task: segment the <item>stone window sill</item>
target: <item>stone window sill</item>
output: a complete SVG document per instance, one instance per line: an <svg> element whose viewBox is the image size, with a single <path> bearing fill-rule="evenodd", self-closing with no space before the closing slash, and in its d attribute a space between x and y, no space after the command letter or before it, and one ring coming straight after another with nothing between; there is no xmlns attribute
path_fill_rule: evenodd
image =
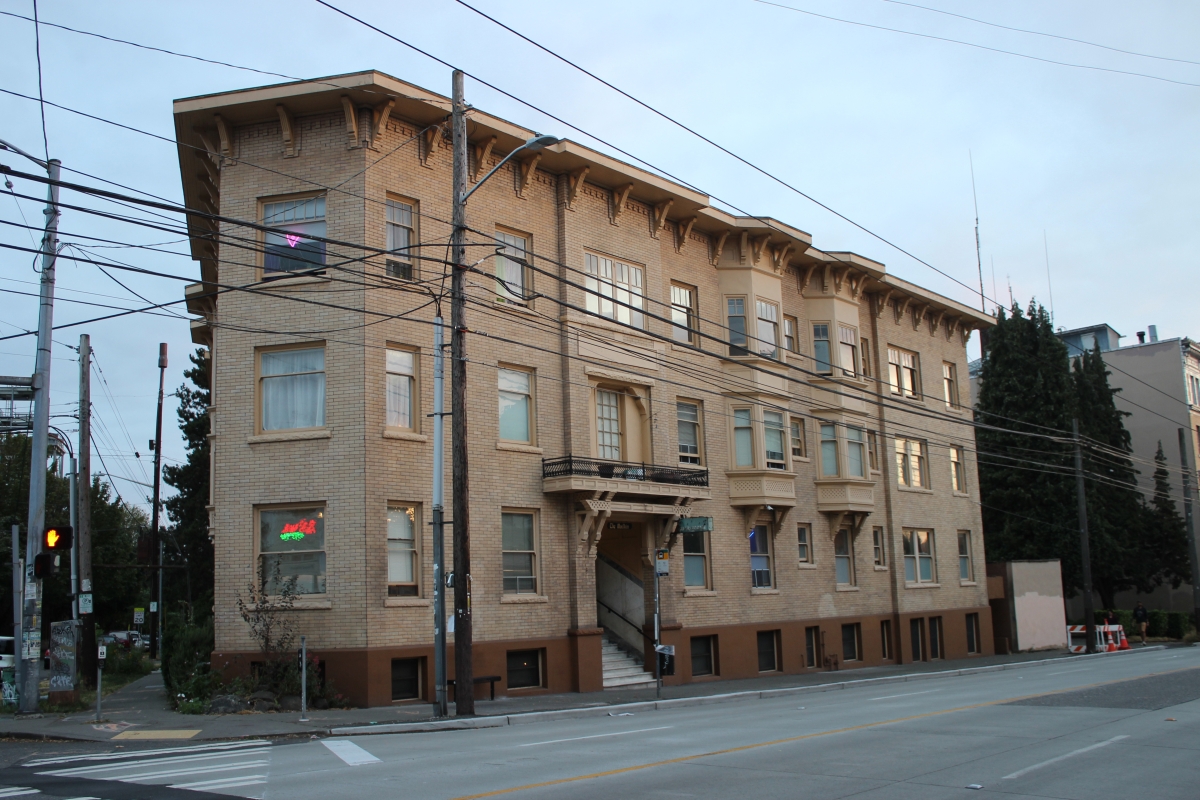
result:
<svg viewBox="0 0 1200 800"><path fill-rule="evenodd" d="M860 587L854 585L844 584L840 584L836 586L836 592L856 592L860 591Z"/></svg>
<svg viewBox="0 0 1200 800"><path fill-rule="evenodd" d="M751 595L780 595L780 590L772 588L752 587L751 590Z"/></svg>
<svg viewBox="0 0 1200 800"><path fill-rule="evenodd" d="M384 439L421 442L428 442L428 436L410 430L398 428L385 427L382 435Z"/></svg>
<svg viewBox="0 0 1200 800"><path fill-rule="evenodd" d="M428 607L431 603L430 599L417 597L394 597L390 596L385 598L384 607Z"/></svg>
<svg viewBox="0 0 1200 800"><path fill-rule="evenodd" d="M932 495L934 493L932 489L917 487L910 487L901 485L897 485L897 490L903 492Z"/></svg>
<svg viewBox="0 0 1200 800"><path fill-rule="evenodd" d="M888 566L874 565L873 569L877 572L888 572Z"/></svg>
<svg viewBox="0 0 1200 800"><path fill-rule="evenodd" d="M979 585L977 581L969 580L960 580L960 586L967 587L975 587Z"/></svg>
<svg viewBox="0 0 1200 800"><path fill-rule="evenodd" d="M969 493L957 491L956 490L952 492L953 496L958 497L967 498L969 497Z"/></svg>
<svg viewBox="0 0 1200 800"><path fill-rule="evenodd" d="M537 316L536 312L531 308L531 302L528 301L524 303L520 301L499 298L495 298L493 304L495 308L501 309L532 316Z"/></svg>
<svg viewBox="0 0 1200 800"><path fill-rule="evenodd" d="M293 601L292 610L328 610L333 607L330 599L315 598L307 599L303 598L298 598Z"/></svg>
<svg viewBox="0 0 1200 800"><path fill-rule="evenodd" d="M327 429L312 429L276 432L259 434L248 437L247 443L252 444L309 440L328 439L332 437L332 432Z"/></svg>
<svg viewBox="0 0 1200 800"><path fill-rule="evenodd" d="M719 595L716 590L700 589L685 589L683 595L685 598L690 597L715 597Z"/></svg>
<svg viewBox="0 0 1200 800"><path fill-rule="evenodd" d="M798 562L797 567L800 569L808 569L810 570L819 568L817 564L810 562Z"/></svg>
<svg viewBox="0 0 1200 800"><path fill-rule="evenodd" d="M905 582L905 589L936 589L941 588L941 583L917 583Z"/></svg>
<svg viewBox="0 0 1200 800"><path fill-rule="evenodd" d="M540 604L549 602L548 596L540 595L518 594L506 594L501 596L500 601L501 604Z"/></svg>
<svg viewBox="0 0 1200 800"><path fill-rule="evenodd" d="M260 270L263 284L260 288L265 289L283 288L316 283L331 283L333 279L322 270L310 274L288 277L278 273Z"/></svg>
<svg viewBox="0 0 1200 800"><path fill-rule="evenodd" d="M544 451L541 447L525 444L503 441L499 441L496 445L496 450L504 451L542 455Z"/></svg>

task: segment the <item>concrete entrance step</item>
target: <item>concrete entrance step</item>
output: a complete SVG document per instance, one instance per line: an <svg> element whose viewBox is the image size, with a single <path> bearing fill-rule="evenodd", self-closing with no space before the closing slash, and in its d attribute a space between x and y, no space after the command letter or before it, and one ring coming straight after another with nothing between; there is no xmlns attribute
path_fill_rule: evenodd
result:
<svg viewBox="0 0 1200 800"><path fill-rule="evenodd" d="M646 672L640 660L623 650L614 643L607 640L602 644L602 659L603 685L605 689L616 688L637 688L656 685L653 676Z"/></svg>

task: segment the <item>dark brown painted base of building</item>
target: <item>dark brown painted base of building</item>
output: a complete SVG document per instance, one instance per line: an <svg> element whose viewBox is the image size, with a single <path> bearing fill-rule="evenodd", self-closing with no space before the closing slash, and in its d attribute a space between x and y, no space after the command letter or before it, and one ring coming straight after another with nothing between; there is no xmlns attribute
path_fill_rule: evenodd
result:
<svg viewBox="0 0 1200 800"><path fill-rule="evenodd" d="M993 654L993 635L989 606L925 612L918 614L788 621L762 624L687 628L669 624L662 625L662 643L676 646L676 675L664 677L664 685L759 677L758 632L776 631L778 674L796 674L827 669L827 657L836 656L838 669L846 669ZM583 629L556 638L476 642L474 648L475 676L500 676L494 688L498 697L602 690L602 629ZM325 662L325 679L357 706L391 706L391 665L393 659L420 659L422 700L433 699L433 646L429 645L401 648L310 650L310 654ZM507 674L507 653L516 650L542 650L542 687L509 689ZM212 665L227 678L249 676L252 663L263 658L255 652L213 652ZM692 675L691 640L696 637L713 637L713 675ZM842 651L842 626L859 624L861 649L856 660L845 661ZM977 653L968 653L967 615L978 614ZM821 635L813 667L809 663L807 628L816 628ZM939 653L930 652L930 619L940 619ZM883 621L891 622L891 658L885 658L881 629ZM448 648L447 674L454 677L454 655L452 645ZM488 697L487 683L476 686L476 699ZM647 646L648 664L653 665L652 648ZM914 657L915 645L924 649Z"/></svg>

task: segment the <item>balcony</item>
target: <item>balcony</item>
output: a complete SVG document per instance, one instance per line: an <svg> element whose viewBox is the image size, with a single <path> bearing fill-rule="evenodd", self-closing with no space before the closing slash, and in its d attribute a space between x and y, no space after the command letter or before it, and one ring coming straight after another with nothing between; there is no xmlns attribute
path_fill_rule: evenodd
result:
<svg viewBox="0 0 1200 800"><path fill-rule="evenodd" d="M759 506L769 506L792 507L796 505L795 474L776 470L739 470L727 472L728 480L730 505L736 507Z"/></svg>
<svg viewBox="0 0 1200 800"><path fill-rule="evenodd" d="M709 499L711 495L708 469L690 468L614 461L569 455L561 458L543 460L543 492L550 493L591 491L671 498Z"/></svg>
<svg viewBox="0 0 1200 800"><path fill-rule="evenodd" d="M874 482L860 479L842 478L827 478L816 480L817 502L817 511L824 513L856 513L868 514L874 511Z"/></svg>

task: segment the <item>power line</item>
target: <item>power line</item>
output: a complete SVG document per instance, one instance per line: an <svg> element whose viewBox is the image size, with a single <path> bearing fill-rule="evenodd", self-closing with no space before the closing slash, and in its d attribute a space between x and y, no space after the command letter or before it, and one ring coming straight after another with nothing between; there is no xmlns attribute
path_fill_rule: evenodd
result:
<svg viewBox="0 0 1200 800"><path fill-rule="evenodd" d="M37 0L32 0L32 4L34 16L35 50L37 69L38 89L41 118L41 126L45 150L45 158L48 165L50 160L45 110L42 62L40 52L40 33L38 21L38 7Z"/></svg>

